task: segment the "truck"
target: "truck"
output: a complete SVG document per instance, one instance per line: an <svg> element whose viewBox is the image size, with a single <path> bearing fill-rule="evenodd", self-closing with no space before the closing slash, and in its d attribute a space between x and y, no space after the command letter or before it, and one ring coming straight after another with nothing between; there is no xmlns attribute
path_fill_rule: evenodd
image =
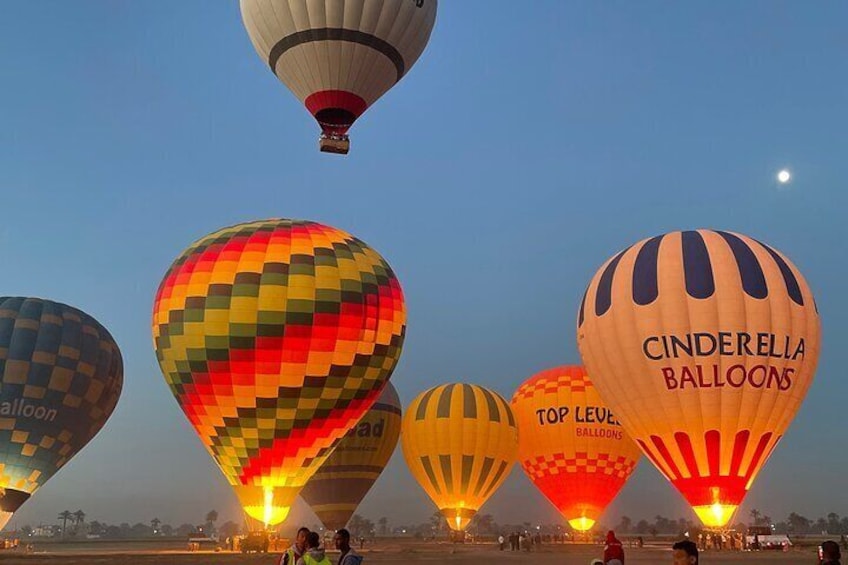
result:
<svg viewBox="0 0 848 565"><path fill-rule="evenodd" d="M754 550L781 550L792 546L791 539L785 534L776 534L770 526L750 526L747 531L746 538L748 548Z"/></svg>

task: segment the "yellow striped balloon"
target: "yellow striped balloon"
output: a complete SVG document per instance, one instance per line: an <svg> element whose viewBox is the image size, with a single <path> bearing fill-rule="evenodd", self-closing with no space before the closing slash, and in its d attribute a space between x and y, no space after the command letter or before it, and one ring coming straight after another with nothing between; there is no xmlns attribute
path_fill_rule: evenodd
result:
<svg viewBox="0 0 848 565"><path fill-rule="evenodd" d="M400 400L393 385L389 381L375 403L363 417L344 437L300 493L327 529L337 530L345 526L382 472L394 453L400 435L402 415Z"/></svg>
<svg viewBox="0 0 848 565"><path fill-rule="evenodd" d="M505 480L517 456L518 434L515 418L507 402L497 393L476 385L454 383L434 387L419 395L408 407L403 420L401 441L405 459L414 477L437 506L453 530L463 531L480 508Z"/></svg>

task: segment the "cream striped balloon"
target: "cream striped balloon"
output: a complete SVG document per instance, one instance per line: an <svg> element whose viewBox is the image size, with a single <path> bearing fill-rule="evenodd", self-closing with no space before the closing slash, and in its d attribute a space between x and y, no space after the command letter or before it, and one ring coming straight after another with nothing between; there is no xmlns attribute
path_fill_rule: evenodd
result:
<svg viewBox="0 0 848 565"><path fill-rule="evenodd" d="M276 75L305 104L327 135L343 135L358 117L406 74L425 49L434 25L437 9L437 0L240 0L241 13L247 31L258 53Z"/></svg>
<svg viewBox="0 0 848 565"><path fill-rule="evenodd" d="M785 433L813 381L820 348L820 319L812 293L801 273L783 254L751 237L729 232L704 229L663 234L637 243L611 258L591 280L578 315L577 342L589 375L602 398L651 461L683 495L707 527L723 527L732 519L763 466Z"/></svg>

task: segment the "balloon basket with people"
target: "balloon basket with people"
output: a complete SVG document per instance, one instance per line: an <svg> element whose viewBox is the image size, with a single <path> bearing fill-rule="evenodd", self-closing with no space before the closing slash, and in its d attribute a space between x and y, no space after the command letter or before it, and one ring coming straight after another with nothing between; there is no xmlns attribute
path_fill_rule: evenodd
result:
<svg viewBox="0 0 848 565"><path fill-rule="evenodd" d="M321 134L319 141L319 148L321 152L346 155L349 151L350 147L349 135L331 134Z"/></svg>

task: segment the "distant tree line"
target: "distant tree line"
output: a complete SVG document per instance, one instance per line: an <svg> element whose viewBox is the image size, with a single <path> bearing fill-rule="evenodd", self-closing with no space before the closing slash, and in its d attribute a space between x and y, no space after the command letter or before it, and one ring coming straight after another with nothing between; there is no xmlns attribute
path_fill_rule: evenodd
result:
<svg viewBox="0 0 848 565"><path fill-rule="evenodd" d="M733 529L744 533L749 526L769 526L775 533L791 535L840 535L848 532L848 517L841 517L833 512L813 520L794 512L790 513L787 518L781 521L776 521L770 516L756 509L752 509L749 514L750 519L747 523L740 522L733 525ZM635 523L631 518L624 516L614 528L617 533L642 535L679 534L701 530L700 524L681 518L677 520L671 520L658 515L652 522L642 519Z"/></svg>
<svg viewBox="0 0 848 565"><path fill-rule="evenodd" d="M205 521L199 524L184 523L176 526L162 522L159 518L152 518L149 523L138 522L132 525L126 522L118 524L111 524L96 520L85 522L86 513L81 510L74 512L66 510L57 515L58 524L32 526L28 524L21 527L20 532L25 537L50 537L66 539L90 539L94 538L115 539L136 539L166 537L185 538L195 536L217 536L224 538L241 533L241 526L235 522L229 521L217 526L218 512L213 510L206 514Z"/></svg>
<svg viewBox="0 0 848 565"><path fill-rule="evenodd" d="M731 527L744 534L749 526L769 526L777 533L793 536L806 535L835 535L848 534L848 516L842 517L833 512L813 520L792 511L783 521L775 521L768 515L753 508L748 522L738 522ZM402 525L389 528L387 518L378 519L379 528L375 529L372 521L356 514L347 527L355 537L367 537L375 535L404 535L424 539L447 535L447 522L438 510L425 522ZM695 536L703 527L699 522L684 518L672 519L657 514L652 520L644 519L635 520L625 515L612 527L618 534L634 536L686 535ZM476 514L466 530L473 534L496 535L506 532L521 531L534 531L550 535L559 535L573 532L569 526L562 524L539 524L528 522L498 524L491 514ZM597 524L593 529L599 532L606 532L611 526L604 524Z"/></svg>
<svg viewBox="0 0 848 565"><path fill-rule="evenodd" d="M110 539L133 539L166 537L185 538L193 536L217 536L222 539L242 533L243 527L231 520L218 525L218 512L214 510L207 513L203 522L199 524L184 523L174 527L155 517L148 522L111 524L95 520L86 522L86 513L80 509L75 512L64 510L57 515L57 525L22 526L19 533L29 537L59 537L63 539L99 538ZM833 512L813 520L793 511L783 520L777 521L756 509L751 509L748 523L740 522L732 526L736 531L745 532L749 526L769 526L777 533L791 535L835 535L848 534L848 516L842 517ZM390 527L387 517L380 517L376 523L356 513L346 526L354 538L370 539L378 536L401 535L424 539L446 535L448 530L444 517L437 511L425 522ZM652 520L642 519L636 521L625 515L612 527L618 534L646 536L696 534L701 528L701 524L685 518L671 519L657 514ZM466 530L470 533L488 535L517 531L536 531L543 534L556 535L570 532L571 528L562 524L534 524L530 522L498 524L491 514L476 514ZM608 525L599 524L593 529L606 532Z"/></svg>

